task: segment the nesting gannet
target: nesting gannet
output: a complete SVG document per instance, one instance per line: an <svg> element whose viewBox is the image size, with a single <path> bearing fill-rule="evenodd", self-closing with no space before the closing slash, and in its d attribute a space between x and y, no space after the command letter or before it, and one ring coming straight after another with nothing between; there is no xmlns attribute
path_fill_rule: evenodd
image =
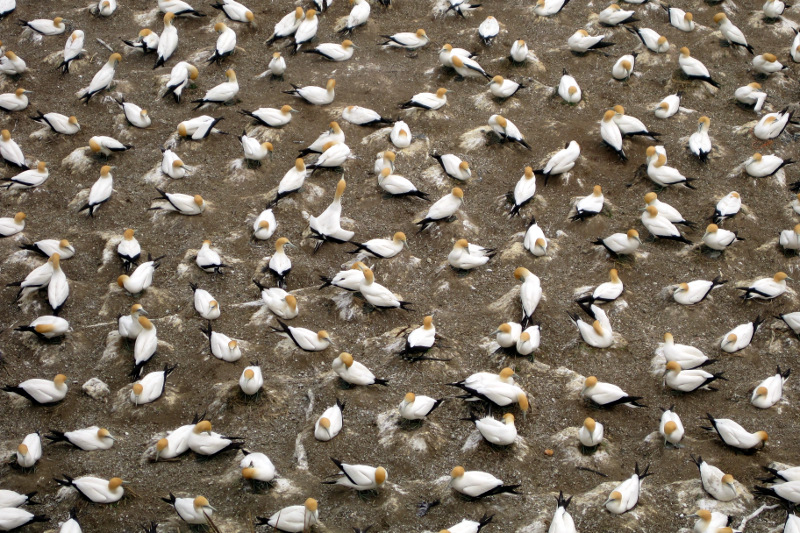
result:
<svg viewBox="0 0 800 533"><path fill-rule="evenodd" d="M445 221L454 215L462 205L463 199L463 192L459 187L454 187L450 193L437 200L428 210L425 216L419 221L414 223L420 226L420 232L434 222Z"/></svg>
<svg viewBox="0 0 800 533"><path fill-rule="evenodd" d="M774 139L781 135L785 130L786 126L791 122L793 111L788 111L788 107L776 113L768 113L761 118L753 129L755 137L762 140L769 140Z"/></svg>
<svg viewBox="0 0 800 533"><path fill-rule="evenodd" d="M282 91L286 94L289 94L301 97L309 103L315 105L327 105L334 101L335 93L335 89L336 81L333 79L329 79L325 88L313 86L308 86L302 87L292 84L293 90L289 91Z"/></svg>
<svg viewBox="0 0 800 533"><path fill-rule="evenodd" d="M542 295L542 291L539 277L532 273L527 268L521 267L517 267L514 272L515 279L522 280L520 295L522 306L522 312L521 326L524 330L531 322L534 313L538 305Z"/></svg>
<svg viewBox="0 0 800 533"><path fill-rule="evenodd" d="M609 496L604 505L612 514L622 514L634 508L638 503L641 491L641 487L643 480L648 476L653 474L649 472L649 465L645 468L644 472L639 473L638 462L635 466L635 473L625 481L616 487Z"/></svg>
<svg viewBox="0 0 800 533"><path fill-rule="evenodd" d="M384 259L393 257L399 254L407 245L406 235L402 232L396 232L392 239L382 239L378 238L369 240L363 243L352 242L357 248L347 253L353 254L363 252L373 257Z"/></svg>
<svg viewBox="0 0 800 533"><path fill-rule="evenodd" d="M506 348L515 347L522 332L522 328L521 324L513 322L501 324L493 333L497 335L496 340L498 344L501 348ZM492 378L497 377L492 374ZM513 379L509 382L513 384Z"/></svg>
<svg viewBox="0 0 800 533"><path fill-rule="evenodd" d="M733 353L741 350L749 346L755 333L763 321L759 315L754 321L741 324L737 326L722 337L721 344L721 349L726 352Z"/></svg>
<svg viewBox="0 0 800 533"><path fill-rule="evenodd" d="M796 224L792 230L781 230L779 238L779 244L786 250L800 250L800 224Z"/></svg>
<svg viewBox="0 0 800 533"><path fill-rule="evenodd" d="M604 203L604 196L600 185L595 185L593 189L593 193L579 199L575 205L575 214L570 217L572 221L580 220L584 220L598 214L602 211Z"/></svg>
<svg viewBox="0 0 800 533"><path fill-rule="evenodd" d="M173 506L176 512L181 519L188 524L193 525L207 525L215 510L204 496L198 496L194 498L189 497L185 498L176 498L171 492L168 498L161 498L161 500Z"/></svg>
<svg viewBox="0 0 800 533"><path fill-rule="evenodd" d="M90 476L86 476L78 478L73 478L63 474L64 479L53 478L60 485L74 487L83 497L94 503L109 504L119 501L124 496L125 492L123 485L124 481L120 478L114 477L110 479L106 479Z"/></svg>
<svg viewBox="0 0 800 533"><path fill-rule="evenodd" d="M410 129L407 123L401 120L399 120L394 123L389 136L392 143L395 147L400 149L407 148L412 143L412 137Z"/></svg>
<svg viewBox="0 0 800 533"><path fill-rule="evenodd" d="M337 62L342 62L351 59L355 50L355 46L350 39L345 39L341 44L335 43L321 43L311 50L304 50L303 53L312 54L316 54L330 61ZM366 0L357 0L367 6Z"/></svg>
<svg viewBox="0 0 800 533"><path fill-rule="evenodd" d="M16 530L24 526L38 522L50 522L50 517L43 515L37 515L30 513L24 509L20 509L16 507L0 507L0 530L5 531L9 531Z"/></svg>
<svg viewBox="0 0 800 533"><path fill-rule="evenodd" d="M741 198L738 192L732 191L720 199L716 205L713 217L714 223L719 224L723 221L736 215L741 210Z"/></svg>
<svg viewBox="0 0 800 533"><path fill-rule="evenodd" d="M784 11L786 7L791 7L786 5L783 1L779 0L766 0L762 8L765 19L776 19L780 18Z"/></svg>
<svg viewBox="0 0 800 533"><path fill-rule="evenodd" d="M51 430L50 434L44 436L53 443L58 442L66 442L76 447L85 451L105 450L109 449L113 446L115 439L107 429L96 426L86 428L67 432Z"/></svg>
<svg viewBox="0 0 800 533"><path fill-rule="evenodd" d="M578 437L584 452L593 452L602 443L604 435L604 425L596 421L591 417L587 417L584 421L578 433Z"/></svg>
<svg viewBox="0 0 800 533"><path fill-rule="evenodd" d="M428 44L429 39L424 29L419 29L415 32L402 32L391 35L379 35L387 40L380 45L391 47L400 47L412 51L422 47Z"/></svg>
<svg viewBox="0 0 800 533"><path fill-rule="evenodd" d="M403 400L399 405L400 416L404 419L409 420L423 420L445 400L441 399L435 399L427 396L419 395L410 392L405 395Z"/></svg>
<svg viewBox="0 0 800 533"><path fill-rule="evenodd" d="M78 211L87 210L91 218L99 207L99 206L108 201L111 196L113 188L113 177L111 173L111 167L107 165L102 167L100 176L96 182L92 185L87 202Z"/></svg>
<svg viewBox="0 0 800 533"><path fill-rule="evenodd" d="M287 320L295 318L299 312L296 296L288 293L283 289L277 287L267 288L256 280L252 280L260 290L262 298L271 312L280 318Z"/></svg>
<svg viewBox="0 0 800 533"><path fill-rule="evenodd" d="M709 71L702 62L690 56L690 50L686 47L682 47L679 52L680 52L678 62L682 72L691 80L695 80L694 79L706 82L718 88L721 85L711 77Z"/></svg>
<svg viewBox="0 0 800 533"><path fill-rule="evenodd" d="M144 29L140 30L135 41L132 41L123 39L123 42L127 45L133 48L140 48L145 54L157 51L160 39L158 34L147 28Z"/></svg>
<svg viewBox="0 0 800 533"><path fill-rule="evenodd" d="M0 132L0 157L9 165L25 170L29 168L25 162L25 159L22 151L18 144L12 139L9 130L5 129ZM27 181L33 181L29 180L24 178L17 183L23 184ZM42 179L37 185L44 182ZM32 175L31 178L37 177ZM18 178L22 175L15 177Z"/></svg>
<svg viewBox="0 0 800 533"><path fill-rule="evenodd" d="M766 76L789 68L780 63L775 55L770 53L765 53L754 57L752 61L753 69L759 74Z"/></svg>
<svg viewBox="0 0 800 533"><path fill-rule="evenodd" d="M331 458L339 470L339 472L330 477L336 477L336 479L321 482L324 484L336 484L355 489L357 491L361 491L376 490L382 487L388 477L386 469L382 467L374 467L366 465L353 465L344 463L336 459Z"/></svg>
<svg viewBox="0 0 800 533"><path fill-rule="evenodd" d="M678 363L681 369L692 369L708 365L716 362L716 359L709 359L701 350L689 345L679 344L675 344L672 333L664 333L664 342L660 344L655 353L663 355L667 363L672 362Z"/></svg>
<svg viewBox="0 0 800 533"><path fill-rule="evenodd" d="M655 53L666 53L669 49L669 43L666 37L649 28L639 28L635 26L631 27L626 26L625 28L630 32L637 36L647 49Z"/></svg>
<svg viewBox="0 0 800 533"><path fill-rule="evenodd" d="M659 425L659 434L665 439L665 447L668 443L679 448L679 444L685 433L683 425L678 415L672 411L672 407L663 411Z"/></svg>
<svg viewBox="0 0 800 533"><path fill-rule="evenodd" d="M187 443L189 448L197 454L207 456L213 456L226 451L241 449L242 444L239 437L226 437L212 431L212 426L210 422L206 420L202 420L196 424L188 436Z"/></svg>
<svg viewBox="0 0 800 533"><path fill-rule="evenodd" d="M289 533L302 533L310 530L318 521L318 501L312 498L308 498L303 505L296 505L283 508L268 518L262 517L257 517L258 525L267 525L279 531L283 531Z"/></svg>
<svg viewBox="0 0 800 533"><path fill-rule="evenodd" d="M614 301L621 295L624 290L624 285L620 278L617 269L611 269L609 272L609 277L610 281L605 282L597 286L592 293L587 299L593 302L598 302L602 303Z"/></svg>
<svg viewBox="0 0 800 533"><path fill-rule="evenodd" d="M578 302L582 309L592 318L593 322L590 324L579 318L577 314L567 312L570 318L578 328L582 338L586 343L593 347L600 348L609 348L613 343L613 332L610 323L606 314L602 309L595 305Z"/></svg>
<svg viewBox="0 0 800 533"><path fill-rule="evenodd" d="M692 392L700 389L717 390L708 385L719 379L726 380L723 376L724 372L712 374L701 369L683 370L678 362L674 361L668 361L666 365L664 377L664 384L670 388L682 392Z"/></svg>
<svg viewBox="0 0 800 533"><path fill-rule="evenodd" d="M94 136L89 139L89 145L90 151L94 154L101 154L107 158L114 153L119 152L123 152L133 148L133 146L129 144L125 144L109 136Z"/></svg>
<svg viewBox="0 0 800 533"><path fill-rule="evenodd" d="M245 451L245 455L239 465L242 470L242 478L268 483L272 481L276 476L276 470L271 460L265 454L257 452L249 453Z"/></svg>
<svg viewBox="0 0 800 533"><path fill-rule="evenodd" d="M444 106L447 102L446 94L448 90L444 88L438 88L436 93L424 92L416 94L409 100L400 104L399 107L403 109L418 108L429 110L437 110Z"/></svg>
<svg viewBox="0 0 800 533"><path fill-rule="evenodd" d="M354 232L342 229L340 225L341 211L341 199L346 188L346 181L342 178L337 184L336 191L332 203L317 217L309 216L309 226L318 242L316 249L324 242L328 241L340 243L349 242L354 235Z"/></svg>
<svg viewBox="0 0 800 533"><path fill-rule="evenodd" d="M702 280L695 280L687 283L685 282L679 284L674 290L673 297L677 303L684 305L693 305L702 301L708 296L713 289L727 282L727 280L723 280L721 276L717 276L712 281Z"/></svg>
<svg viewBox="0 0 800 533"><path fill-rule="evenodd" d="M634 53L623 55L614 64L611 72L613 78L620 81L629 79L635 67L635 59L637 54L635 51Z"/></svg>
<svg viewBox="0 0 800 533"><path fill-rule="evenodd" d="M379 113L371 109L358 106L352 105L345 107L342 111L342 118L350 123L362 126L366 126L392 124L394 120L382 117Z"/></svg>
<svg viewBox="0 0 800 533"><path fill-rule="evenodd" d="M66 28L66 24L62 17L56 17L53 19L43 19L27 20L19 19L18 22L21 26L26 27L42 35L49 36L61 34L65 32Z"/></svg>
<svg viewBox="0 0 800 533"><path fill-rule="evenodd" d="M573 140L566 144L564 148L559 151L551 157L543 168L534 170L534 174L545 176L545 186L551 176L566 173L574 167L575 163L580 156L580 147L577 142Z"/></svg>
<svg viewBox="0 0 800 533"><path fill-rule="evenodd" d="M489 117L488 124L491 127L495 134L499 136L502 142L508 142L506 141L516 142L531 151L531 147L527 142L515 124L501 115L496 114Z"/></svg>
<svg viewBox="0 0 800 533"><path fill-rule="evenodd" d="M25 229L25 224L26 214L20 211L15 214L14 217L6 217L0 218L0 237L9 237L21 232Z"/></svg>
<svg viewBox="0 0 800 533"><path fill-rule="evenodd" d="M496 18L492 16L487 16L487 18L482 21L478 28L478 33L483 42L488 47L499 33L500 27Z"/></svg>
<svg viewBox="0 0 800 533"><path fill-rule="evenodd" d="M225 73L226 81L212 88L206 92L203 98L191 101L198 104L194 109L198 109L208 104L222 104L234 100L239 91L239 86L236 75L233 69L228 69Z"/></svg>
<svg viewBox="0 0 800 533"><path fill-rule="evenodd" d="M36 318L28 325L15 328L16 331L25 331L33 333L40 339L50 339L65 335L69 330L70 326L68 321L60 317L48 315L44 315Z"/></svg>
<svg viewBox="0 0 800 533"><path fill-rule="evenodd" d="M220 306L216 300L208 291L199 288L197 284L190 282L190 287L193 292L193 299L195 310L199 313L201 317L207 320L212 320L218 318L220 315Z"/></svg>
<svg viewBox="0 0 800 533"><path fill-rule="evenodd" d="M221 273L221 268L227 268L229 265L224 264L219 253L215 250L211 249L211 240L204 240L195 258L195 262L200 268L206 272Z"/></svg>
<svg viewBox="0 0 800 533"><path fill-rule="evenodd" d="M500 99L505 99L510 97L517 93L520 89L526 88L527 86L502 77L498 75L491 78L491 82L489 84L489 89L493 96Z"/></svg>
<svg viewBox="0 0 800 533"><path fill-rule="evenodd" d="M26 243L20 244L20 248L31 251L48 258L55 253L59 253L61 260L69 259L75 255L75 247L66 239L43 239L32 244Z"/></svg>
<svg viewBox="0 0 800 533"><path fill-rule="evenodd" d="M48 260L52 266L52 275L49 283L47 287L48 302L56 316L59 313L69 295L70 291L67 278L60 265L60 254L54 253Z"/></svg>
<svg viewBox="0 0 800 533"><path fill-rule="evenodd" d="M189 195L177 193L167 193L156 187L157 191L161 196L153 200L162 200L166 202L158 204L150 208L150 210L156 210L160 209L168 211L173 211L183 215L199 215L206 209L206 203L200 195Z"/></svg>
<svg viewBox="0 0 800 533"><path fill-rule="evenodd" d="M135 340L143 329L138 320L140 316L148 314L141 304L132 304L130 309L130 313L126 315L121 315L118 319L118 331L121 337L133 340Z"/></svg>
<svg viewBox="0 0 800 533"><path fill-rule="evenodd" d="M602 246L609 252L614 255L627 255L635 252L642 243L637 230L632 229L624 233L615 233L605 238L599 238L591 243Z"/></svg>
<svg viewBox="0 0 800 533"><path fill-rule="evenodd" d="M636 13L632 10L624 10L617 3L612 3L610 6L602 10L598 14L598 21L605 26L615 26L622 24L637 22L640 20L634 17Z"/></svg>
<svg viewBox="0 0 800 533"><path fill-rule="evenodd" d="M485 373L477 373L462 381L448 384L448 385L462 389L468 395L464 397L467 401L483 400L499 407L504 407L517 403L525 414L530 406L526 392L515 384L513 378L514 372L509 369L503 369L500 374Z"/></svg>
<svg viewBox="0 0 800 533"><path fill-rule="evenodd" d="M685 32L690 32L694 30L696 26L694 22L692 13L686 12L681 9L673 7L668 4L666 5L662 4L662 7L668 15L670 24L674 27Z"/></svg>
<svg viewBox="0 0 800 533"><path fill-rule="evenodd" d="M614 110L607 110L600 124L600 129L601 137L604 143L615 151L620 158L624 161L628 160L623 150L622 135L620 129L614 120L613 120L616 114Z"/></svg>
<svg viewBox="0 0 800 533"><path fill-rule="evenodd" d="M748 432L740 425L734 421L729 419L716 419L710 414L706 414L712 426L702 428L711 431L715 431L723 442L730 447L745 451L752 450L765 445L768 439L767 433L763 431L757 431L753 433Z"/></svg>
<svg viewBox="0 0 800 533"><path fill-rule="evenodd" d="M495 250L468 243L467 239L459 239L454 245L451 251L448 255L448 262L455 270L469 270L485 264L495 255Z"/></svg>
<svg viewBox="0 0 800 533"><path fill-rule="evenodd" d="M754 106L754 111L760 112L763 106L767 96L766 92L761 91L762 86L756 82L752 82L744 86L737 88L734 93L736 101L749 106Z"/></svg>
<svg viewBox="0 0 800 533"><path fill-rule="evenodd" d="M552 16L560 12L567 4L569 0L537 0L533 10L536 15L544 17Z"/></svg>
<svg viewBox="0 0 800 533"><path fill-rule="evenodd" d="M697 130L690 136L688 146L691 152L700 159L701 162L706 162L708 158L708 154L711 152L712 146L708 132L710 125L710 119L703 115L698 121L698 125Z"/></svg>
<svg viewBox="0 0 800 533"><path fill-rule="evenodd" d="M236 48L237 38L235 31L223 23L219 22L214 25L214 31L219 33L213 53L206 62L215 62L218 64L224 59L233 54Z"/></svg>
<svg viewBox="0 0 800 533"><path fill-rule="evenodd" d="M514 190L507 195L510 201L513 201L513 205L509 213L511 217L519 214L519 210L531 200L535 194L536 189L535 172L529 165L524 170L524 174L516 184ZM540 168L539 173L545 173ZM545 174L546 180L549 174ZM547 165L550 166L550 161Z"/></svg>
<svg viewBox="0 0 800 533"><path fill-rule="evenodd" d="M473 414L470 415L470 419L474 424L484 439L491 444L498 446L506 446L513 444L517 437L517 430L514 424L514 416L510 413L505 413L502 418L502 422L489 415L479 418Z"/></svg>
<svg viewBox="0 0 800 533"><path fill-rule="evenodd" d="M571 105L579 103L582 97L582 92L580 87L574 77L568 74L566 68L564 68L557 88L557 92L564 101Z"/></svg>
<svg viewBox="0 0 800 533"><path fill-rule="evenodd" d="M537 324L529 327L522 332L520 334L515 347L518 354L522 356L528 356L530 355L539 348L541 341L541 328Z"/></svg>
<svg viewBox="0 0 800 533"><path fill-rule="evenodd" d="M54 132L68 135L72 135L80 131L80 124L75 116L67 116L54 112L43 114L37 110L37 115L30 117L35 121L47 126Z"/></svg>
<svg viewBox="0 0 800 533"><path fill-rule="evenodd" d="M20 111L26 109L30 101L26 95L32 92L20 87L13 93L8 93L0 94L0 109L9 112Z"/></svg>
<svg viewBox="0 0 800 533"><path fill-rule="evenodd" d="M718 25L720 31L725 39L732 45L743 47L752 54L755 54L752 46L748 44L746 38L741 30L730 21L725 13L721 12L714 15L713 19L714 23Z"/></svg>
<svg viewBox="0 0 800 533"><path fill-rule="evenodd" d="M53 272L52 262L48 261L32 270L22 281L9 283L8 286L18 286L21 287L15 299L18 300L25 296L32 294L39 290L47 287L51 280Z"/></svg>
<svg viewBox="0 0 800 533"><path fill-rule="evenodd" d="M572 497L564 498L562 490L557 497L557 508L552 518L548 533L577 533L574 521L567 510L568 505L571 501Z"/></svg>
<svg viewBox="0 0 800 533"><path fill-rule="evenodd" d="M411 303L398 299L389 289L374 281L374 275L371 269L364 267L360 267L364 274L364 279L359 286L359 291L370 305L379 309L383 309L400 308L409 312Z"/></svg>
<svg viewBox="0 0 800 533"><path fill-rule="evenodd" d="M746 173L751 176L756 178L767 177L774 175L782 168L788 165L796 162L791 159L784 159L778 156L769 154L765 155L756 153L745 161L744 166Z"/></svg>
<svg viewBox="0 0 800 533"><path fill-rule="evenodd" d="M466 471L462 466L457 466L451 470L451 476L450 487L461 494L473 500L478 500L487 497L503 493L514 494L520 494L515 490L521 486L519 484L509 485L505 485L502 480L489 473L481 471Z"/></svg>
<svg viewBox="0 0 800 533"><path fill-rule="evenodd" d="M585 379L584 386L581 392L581 396L588 399L595 404L601 407L611 407L621 404L629 404L630 406L643 407L638 401L642 397L630 396L626 394L621 388L613 384L604 382L599 382L595 376L590 376Z"/></svg>
<svg viewBox="0 0 800 533"><path fill-rule="evenodd" d="M778 484L768 488L761 487L757 486L753 488L756 494L778 498L786 507L795 506L800 502L800 481L791 481L784 483Z"/></svg>
<svg viewBox="0 0 800 533"><path fill-rule="evenodd" d="M158 6L159 10L165 13L171 12L178 16L205 17L205 14L196 10L189 4L183 0L158 0Z"/></svg>
<svg viewBox="0 0 800 533"><path fill-rule="evenodd" d="M346 405L337 398L336 404L326 409L315 423L314 434L315 438L320 441L326 442L331 440L338 435L342 428L342 412Z"/></svg>
<svg viewBox="0 0 800 533"><path fill-rule="evenodd" d="M310 352L322 351L328 348L332 344L329 334L324 329L318 332L314 332L305 328L289 326L278 319L279 328L270 326L273 331L281 334L285 334L298 347L302 350Z"/></svg>
<svg viewBox="0 0 800 533"><path fill-rule="evenodd" d="M21 443L17 447L16 454L16 463L22 468L31 468L42 458L42 445L41 438L38 432L27 434Z"/></svg>
<svg viewBox="0 0 800 533"><path fill-rule="evenodd" d="M716 224L711 223L707 226L706 231L701 240L708 247L713 250L723 251L737 240L742 240L735 231L731 231L721 228Z"/></svg>
<svg viewBox="0 0 800 533"><path fill-rule="evenodd" d="M305 16L293 34L295 42L294 53L300 50L303 45L313 40L316 36L318 30L319 20L316 15L317 11L313 9L309 9L305 12Z"/></svg>
<svg viewBox="0 0 800 533"><path fill-rule="evenodd" d="M642 223L651 234L655 237L664 239L675 240L687 244L692 244L690 240L683 236L675 225L664 216L659 214L658 210L653 206L648 206L642 216Z"/></svg>
<svg viewBox="0 0 800 533"><path fill-rule="evenodd" d="M661 101L655 109L654 111L656 118L666 119L676 114L680 110L681 97L681 93L680 92L667 96Z"/></svg>
<svg viewBox="0 0 800 533"><path fill-rule="evenodd" d="M509 55L509 59L514 63L520 64L525 62L527 59L529 51L528 47L525 41L521 39L515 41L512 44Z"/></svg>
<svg viewBox="0 0 800 533"><path fill-rule="evenodd" d="M199 329L207 336L209 343L209 350L211 354L217 358L227 362L234 362L240 359L242 355L241 350L237 341L217 331L214 331L210 320L208 320L207 327Z"/></svg>
<svg viewBox="0 0 800 533"><path fill-rule="evenodd" d="M152 283L153 271L160 266L160 258L153 259L148 256L148 261L139 265L130 276L126 275L120 276L117 281L118 285L127 291L132 294L137 294L148 288Z"/></svg>
<svg viewBox="0 0 800 533"><path fill-rule="evenodd" d="M783 387L791 372L791 368L784 371L778 366L775 374L762 381L753 391L751 397L751 404L759 408L765 409L771 407L781 399L783 391Z"/></svg>
<svg viewBox="0 0 800 533"><path fill-rule="evenodd" d="M164 93L162 98L172 94L176 103L179 103L183 89L199 76L199 72L197 68L189 63L181 61L172 68L169 79L166 84Z"/></svg>
<svg viewBox="0 0 800 533"><path fill-rule="evenodd" d="M76 60L82 53L85 37L83 30L74 30L66 42L63 54L63 59L59 66L64 74L69 72L69 67L72 61Z"/></svg>
<svg viewBox="0 0 800 533"><path fill-rule="evenodd" d="M392 174L391 167L386 167L379 173L378 180L378 184L380 188L390 195L399 197L404 196L415 196L428 201L428 194L418 190L411 181L404 177L397 174Z"/></svg>
<svg viewBox="0 0 800 533"><path fill-rule="evenodd" d="M778 297L786 291L786 279L791 280L788 275L782 272L778 272L771 278L761 278L746 286L737 287L736 289L746 291L741 296L744 300L753 299L772 299Z"/></svg>
<svg viewBox="0 0 800 533"><path fill-rule="evenodd" d="M261 367L252 364L243 370L242 369L242 374L239 378L239 387L245 395L250 396L258 393L264 385L264 378L261 373Z"/></svg>
<svg viewBox="0 0 800 533"><path fill-rule="evenodd" d="M51 380L47 379L29 379L15 386L7 385L2 388L3 391L13 393L28 399L35 404L46 405L60 402L67 394L67 377L63 374L59 374Z"/></svg>
<svg viewBox="0 0 800 533"><path fill-rule="evenodd" d="M348 16L345 27L338 31L341 33L350 34L354 29L363 25L368 21L371 9L369 2L366 0L354 0L351 2L353 6Z"/></svg>
<svg viewBox="0 0 800 533"><path fill-rule="evenodd" d="M591 36L585 29L579 29L569 37L568 42L569 49L573 52L581 54L591 50L597 50L615 45L615 43L602 40L608 36L604 35Z"/></svg>
<svg viewBox="0 0 800 533"><path fill-rule="evenodd" d="M163 371L151 372L146 375L139 381L133 385L130 397L131 401L136 405L150 403L158 399L164 392L166 384L166 378L175 370L176 366L170 367L166 364Z"/></svg>

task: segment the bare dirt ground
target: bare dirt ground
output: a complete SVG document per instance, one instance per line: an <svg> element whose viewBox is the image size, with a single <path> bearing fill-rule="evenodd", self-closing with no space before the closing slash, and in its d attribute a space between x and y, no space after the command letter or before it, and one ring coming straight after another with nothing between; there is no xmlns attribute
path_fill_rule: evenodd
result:
<svg viewBox="0 0 800 533"><path fill-rule="evenodd" d="M749 132L758 115L733 103L733 90L755 79L748 53L722 46L711 17L724 9L759 53L771 51L791 69L761 82L769 95L765 112L797 104L797 77L787 51L794 35L788 22L765 24L757 2L679 3L693 13L699 29L686 34L668 25L664 11L652 3L634 7L642 24L668 36L670 52L654 56L623 28L599 28L596 15L606 5L572 1L558 17L537 18L530 2L488 2L465 18L442 14L442 3L398 0L389 9L373 4L369 22L351 37L358 47L352 61L337 64L265 44L275 22L296 5L289 2L250 2L256 24L232 23L240 49L219 66L205 63L217 38L211 28L224 17L207 5L194 4L209 17L177 20L180 46L164 68L152 70L153 58L121 45L144 27L162 31L155 1L123 1L112 18L93 17L81 1L24 2L0 24L3 45L25 59L30 70L18 80L0 79L3 93L21 86L34 91L28 110L0 116L29 159L48 161L51 178L39 189L0 195L3 217L22 209L29 217L24 234L0 241L0 283L18 281L43 261L18 249L20 241L69 238L78 253L63 264L72 292L62 313L74 330L60 343L44 343L13 329L51 311L42 293L16 304L14 287L3 290L0 379L5 385L65 372L71 391L58 406L38 408L5 393L0 396L0 450L10 456L27 432L104 426L118 439L110 451L84 452L61 444L49 446L33 473L0 467L0 488L39 493L36 511L52 518L25 531L50 531L67 518L74 496L59 495L53 476L121 476L132 494L114 506L77 503L84 531L134 531L153 520L161 531L187 530L160 497L205 495L217 510L213 518L220 531L251 531L254 519L313 496L320 501L320 531L342 532L373 524L373 531L435 531L487 512L496 516L487 531L546 532L559 490L575 497L570 508L580 531L690 531L698 507L721 510L739 519L762 505L750 493L765 464L798 464L796 381L793 375L779 404L765 412L749 405L750 392L777 367L797 369L798 340L774 315L797 310L796 280L775 302L742 302L734 285L783 271L796 276L797 258L783 254L776 236L797 223L787 185L798 178L793 165L782 176L756 180L743 174L739 165L756 151L797 158L797 146L787 134L767 145ZM319 275L331 276L353 260L349 246L327 244L315 255L306 217L327 207L340 174L322 170L306 181L304 190L277 205L278 231L268 243L252 240L252 223L301 149L333 121L339 119L356 158L345 164L344 221L360 241L406 231L410 249L390 260L369 260L379 281L413 304L414 312L376 310L331 288L318 291ZM718 257L674 242L652 242L639 220L644 194L655 187L647 178L632 183L649 141L626 141L627 164L600 144L598 121L616 103L660 133L671 164L696 180L696 191L676 186L658 194L700 227L686 235L697 244L718 199L736 189L746 207L724 226L746 238ZM375 154L390 147L388 131L355 126L340 120L342 107L356 104L407 122L416 138L410 147L398 153L396 169L435 199L460 185L467 199L456 220L417 234L414 222L427 207L421 200L384 198L371 171ZM515 408L520 440L505 450L476 440L468 409L447 384L479 371L496 371L513 365L533 404L526 418ZM243 437L247 449L268 454L281 476L273 488L257 492L240 477L238 451L203 461L189 454L174 462L149 462L155 440L204 411L219 433ZM336 346L321 353L303 353L269 330L276 318L262 307L252 277L273 284L260 272L280 235L296 244L288 287L297 295L301 312L291 325L328 330ZM139 301L157 325L160 349L145 371L177 363L164 398L138 409L129 402L132 347L114 338L117 316ZM662 386L661 367L651 368L655 349L666 331L720 359L713 370L726 372L718 391L677 395ZM500 323L520 319L518 284L511 274L522 265L540 277L545 296L534 316L543 331L535 361L494 355L490 334ZM578 288L600 284L615 265L627 289L619 301L606 306L618 340L607 351L587 347L568 317ZM93 135L111 135L136 147L111 158L116 191L93 219L77 212L104 161L90 159L83 167L64 160ZM538 168L570 139L580 143L582 156L570 175L539 184L536 200L509 220L505 198L528 165ZM276 146L274 157L255 170L233 164L243 154L236 136L255 127L237 111L288 104L300 111L286 128L253 132ZM122 271L114 249L125 228L134 228L145 254L166 255L150 289L136 299L115 286ZM482 78L461 81L438 64L436 51L447 42L475 51L483 68L529 86L505 102L495 101ZM188 282L211 291L223 308L214 328L242 341L243 359L229 364L210 356ZM55 69L67 35L30 39L16 21L57 15L86 32L86 53L64 77ZM450 469L459 464L520 484L521 496L499 496L475 503L464 502L447 487ZM336 471L329 458L386 467L390 478L378 495L366 497L319 482ZM771 435L765 449L751 456L734 453L702 428L706 411ZM443 344L434 353L451 361L410 364L398 358L401 328L418 326L431 313ZM618 384L650 407L595 410L579 398L582 375ZM656 474L645 481L639 507L624 516L610 515L601 505L616 484L631 475L636 461ZM741 495L725 505L702 492L692 453L735 475ZM329 366L340 351L350 351L390 386L344 388ZM211 205L201 216L187 217L148 210L157 187L204 197ZM109 57L98 37L123 54L114 88L83 105L75 95ZM462 275L447 266L446 256L459 237L499 251L487 266ZM407 391L449 399L416 429L398 427L396 408ZM237 104L194 112L189 102L223 80L225 68L235 68L241 88ZM634 260L616 263L590 241L633 227L646 239ZM699 306L680 307L670 297L673 284L719 275L730 281ZM158 96L170 68L183 59L199 66L201 75L179 105ZM76 136L35 136L34 110L77 115L82 129ZM679 47L687 45L723 85L719 91L680 78L677 61ZM224 118L218 128L230 133L195 142L175 139L178 122L203 113ZM761 316L767 320L750 347L732 356L719 351L719 338L735 326ZM534 149L494 143L480 130L495 112L515 122ZM313 439L314 420L338 398L346 402L343 432L328 444ZM687 429L683 449L665 449L656 433L661 410L673 404ZM281 93L291 85L323 85L329 77L337 80L335 103L318 108ZM566 39L580 27L606 34L617 46L581 57L569 53ZM605 213L584 222L570 222L571 201L601 184L607 200ZM577 449L577 429L588 415L606 425L606 442L595 456L583 457ZM461 185L443 175L428 153L433 150L464 156L473 169L473 179ZM426 28L432 43L415 53L379 47L380 35ZM709 163L700 164L685 147L702 114L709 116L714 147ZM448 104L437 112L400 111L396 104L436 87L448 87ZM204 239L210 239L231 267L222 276L202 273L192 259ZM179 182L159 174L160 149L168 143L196 172ZM242 398L236 381L249 361L259 361L267 383L255 401ZM535 258L521 244L528 219L534 214L550 240L547 257ZM582 85L585 100L572 108L550 94L565 67ZM111 96L121 96L148 109L154 124L145 131L129 127ZM350 10L346 2L337 0L321 18L318 42L340 42L335 30ZM651 111L662 97L682 90L684 113L659 121ZM640 51L631 81L615 82L609 72L618 55ZM747 532L778 531L786 514L777 508L747 523ZM275 49L283 51L289 65L283 80L259 79ZM476 27L489 14L501 21L501 33L490 47L480 43ZM533 54L525 66L512 66L506 57L514 39L526 39ZM107 383L111 394L98 400L81 393L81 385L94 376ZM441 500L425 517L416 517L417 502ZM800 20L797 8L786 12L787 19ZM608 478L575 467L599 470Z"/></svg>

